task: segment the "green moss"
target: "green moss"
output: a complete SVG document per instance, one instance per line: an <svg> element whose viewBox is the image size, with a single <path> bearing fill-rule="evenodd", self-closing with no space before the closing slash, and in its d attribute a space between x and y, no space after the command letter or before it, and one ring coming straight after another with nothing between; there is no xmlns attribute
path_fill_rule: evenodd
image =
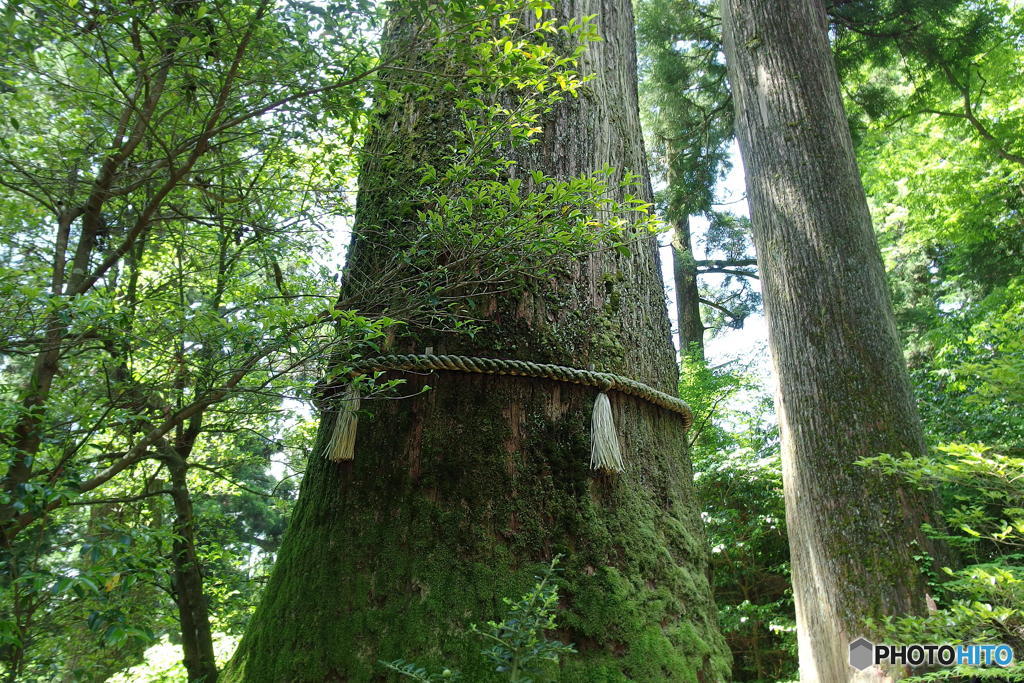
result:
<svg viewBox="0 0 1024 683"><path fill-rule="evenodd" d="M298 507L262 605L224 680L265 681L373 680L383 675L377 660L407 659L435 669L451 665L473 681L493 680L479 653L486 645L467 632L468 625L502 617L502 597L521 595L553 554L565 553L559 639L577 643L580 653L561 662L557 680L726 680L729 657L717 632L706 579L698 523L689 510L686 470L657 432L642 428L628 430L635 457L628 474L613 479L590 473L587 423L592 392L575 388L571 411L553 419L544 406L546 390L537 391L536 381L457 376L448 374L429 379L436 389L409 407L389 404L361 424L356 459L351 465L312 460ZM502 414L512 400L524 406L523 441L518 444ZM419 424L419 412L461 416L456 422ZM622 409L629 420L652 410L648 405L631 403ZM648 460L638 455L643 452L664 454ZM388 431L372 428L385 419ZM409 435L422 434L414 445Z"/></svg>

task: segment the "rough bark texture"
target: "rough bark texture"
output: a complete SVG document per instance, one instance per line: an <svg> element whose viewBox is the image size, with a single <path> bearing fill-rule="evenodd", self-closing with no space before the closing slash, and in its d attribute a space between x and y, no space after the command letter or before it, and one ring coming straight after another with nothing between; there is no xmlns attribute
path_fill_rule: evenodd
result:
<svg viewBox="0 0 1024 683"><path fill-rule="evenodd" d="M435 372L428 376L407 375L409 393L428 383L433 389L421 397L372 405L372 416L361 418L354 462L334 463L314 455L265 597L223 681L369 680L383 677L378 660L402 659L460 669L468 681L487 681L495 675L478 654L487 644L466 632L467 625L503 616L502 596L518 596L533 584L533 576L555 553L564 553L558 638L575 643L580 654L565 659L552 674L564 681L668 680L710 681L728 678L728 654L719 633L706 575L706 549L691 487L692 474L677 416L616 393L611 397L628 471L620 476L595 475L589 468L589 423L594 391L544 380ZM674 393L677 377L654 238L644 236L628 256L601 252L570 265L570 272L524 295L480 302L489 326L473 339L426 332L394 341L394 349L536 360L618 372ZM631 3L620 0L559 3L558 11L568 17L597 13L603 41L589 47L581 70L598 74L579 99L564 103L546 120L541 140L522 154L519 172L533 167L563 178L609 164L646 174L637 107ZM374 262L374 239L359 227L385 222L396 183L405 184L444 128L445 117L416 110L431 103L397 105L377 126L395 154L380 154L364 166L350 278Z"/></svg>
<svg viewBox="0 0 1024 683"><path fill-rule="evenodd" d="M923 452L924 441L896 331L884 271L854 156L826 31L826 16L820 0L722 0L725 50L735 105L773 360L779 383L777 410L781 427L783 470L798 629L801 680L829 682L852 679L855 671L847 665L848 643L864 632L862 618L923 610L926 585L912 557L929 545L918 531L928 505L889 481L852 464L856 459L885 452Z"/></svg>

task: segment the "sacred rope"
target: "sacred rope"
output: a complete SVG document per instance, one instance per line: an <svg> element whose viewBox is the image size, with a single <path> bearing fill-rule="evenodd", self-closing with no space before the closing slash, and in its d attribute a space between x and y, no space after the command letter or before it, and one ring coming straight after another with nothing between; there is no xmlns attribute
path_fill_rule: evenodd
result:
<svg viewBox="0 0 1024 683"><path fill-rule="evenodd" d="M693 421L692 411L685 401L632 379L615 374L585 370L560 365L536 363L529 361L449 355L415 354L394 354L363 359L354 364L349 374L353 377L373 372L390 370L423 371L438 370L484 374L526 376L599 388L592 421L592 442L591 467L623 472L623 466L612 419L610 405L606 392L613 390L638 398L680 415L684 432L688 430ZM359 397L353 384L341 400L332 436L325 451L325 456L334 461L351 460L353 456Z"/></svg>

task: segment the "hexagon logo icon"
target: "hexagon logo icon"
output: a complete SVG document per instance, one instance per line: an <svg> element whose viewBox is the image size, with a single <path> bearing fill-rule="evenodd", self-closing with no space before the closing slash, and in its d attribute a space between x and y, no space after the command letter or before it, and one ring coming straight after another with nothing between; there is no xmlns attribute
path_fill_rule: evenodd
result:
<svg viewBox="0 0 1024 683"><path fill-rule="evenodd" d="M849 648L849 662L851 666L859 671L863 670L874 664L874 657L873 655L874 647L873 643L862 637L850 643Z"/></svg>

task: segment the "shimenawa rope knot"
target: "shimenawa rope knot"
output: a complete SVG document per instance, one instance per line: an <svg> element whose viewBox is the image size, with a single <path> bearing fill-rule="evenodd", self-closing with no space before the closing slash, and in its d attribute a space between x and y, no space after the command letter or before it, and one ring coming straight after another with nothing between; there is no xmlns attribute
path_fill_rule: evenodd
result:
<svg viewBox="0 0 1024 683"><path fill-rule="evenodd" d="M528 361L449 355L415 354L392 354L360 360L351 369L349 376L354 377L378 371L393 370L431 371L436 370L533 377L596 387L599 391L594 407L592 422L591 468L618 472L625 471L614 425L608 391L614 390L642 399L682 416L684 431L688 430L693 421L692 411L684 401L639 382L619 375L550 364L541 364ZM355 435L358 423L359 394L355 384L350 383L344 394L339 398L332 433L323 455L333 461L351 460L354 456Z"/></svg>

